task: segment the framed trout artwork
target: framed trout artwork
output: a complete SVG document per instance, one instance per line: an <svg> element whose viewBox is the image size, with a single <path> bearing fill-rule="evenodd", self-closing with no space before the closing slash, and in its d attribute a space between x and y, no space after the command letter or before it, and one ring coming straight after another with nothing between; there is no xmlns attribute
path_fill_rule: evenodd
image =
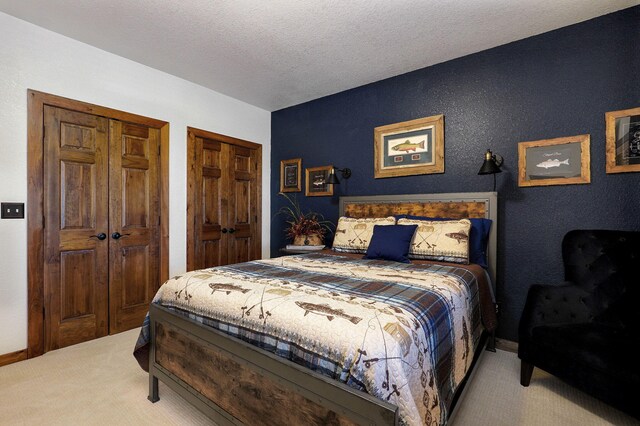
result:
<svg viewBox="0 0 640 426"><path fill-rule="evenodd" d="M333 169L332 165L327 166L306 168L306 185L305 196L329 196L333 195L333 185L326 183L330 173Z"/></svg>
<svg viewBox="0 0 640 426"><path fill-rule="evenodd" d="M518 183L519 187L577 184L585 184L590 183L590 134L526 142L518 143L519 166Z"/></svg>
<svg viewBox="0 0 640 426"><path fill-rule="evenodd" d="M444 173L444 115L436 115L409 121L376 127L374 131L374 164L375 178L380 178L439 173Z"/></svg>
<svg viewBox="0 0 640 426"><path fill-rule="evenodd" d="M606 131L606 173L640 172L640 107L631 109L609 112L605 113Z"/></svg>
<svg viewBox="0 0 640 426"><path fill-rule="evenodd" d="M296 159L285 160L281 160L280 169L280 193L289 192L301 192L301 168L302 158L294 158Z"/></svg>

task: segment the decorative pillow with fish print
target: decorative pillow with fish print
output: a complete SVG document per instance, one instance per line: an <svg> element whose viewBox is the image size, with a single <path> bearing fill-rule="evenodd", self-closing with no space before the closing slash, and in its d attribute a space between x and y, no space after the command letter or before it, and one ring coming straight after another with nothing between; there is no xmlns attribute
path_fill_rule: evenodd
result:
<svg viewBox="0 0 640 426"><path fill-rule="evenodd" d="M485 218L468 218L471 223L469 246L469 263L474 263L479 265L486 269L488 268L488 245L492 223L492 220ZM397 220L402 219L437 221L445 221L458 220L463 218L445 218L418 216L402 214L404 215L395 215Z"/></svg>
<svg viewBox="0 0 640 426"><path fill-rule="evenodd" d="M375 225L396 225L395 217L391 216L384 218L354 218L340 217L338 222L332 249L337 252L358 253L366 253L368 247L372 237Z"/></svg>
<svg viewBox="0 0 640 426"><path fill-rule="evenodd" d="M417 259L441 261L465 264L469 264L469 238L471 226L471 222L467 219L454 220L448 221L429 221L406 219L398 219L398 225L418 225L411 244L409 254L409 259Z"/></svg>

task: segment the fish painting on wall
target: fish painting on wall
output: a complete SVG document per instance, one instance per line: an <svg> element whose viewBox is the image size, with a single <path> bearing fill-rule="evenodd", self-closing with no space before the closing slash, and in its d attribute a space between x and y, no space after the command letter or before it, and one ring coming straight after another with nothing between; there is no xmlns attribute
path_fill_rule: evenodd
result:
<svg viewBox="0 0 640 426"><path fill-rule="evenodd" d="M518 147L519 155L519 186L534 186L590 183L590 153L589 149L590 135L575 136L519 143Z"/></svg>
<svg viewBox="0 0 640 426"><path fill-rule="evenodd" d="M545 147L535 147L530 149L527 153L527 166L529 179L565 178L580 176L580 148L579 144L571 144L566 144L553 147L555 149L548 149Z"/></svg>
<svg viewBox="0 0 640 426"><path fill-rule="evenodd" d="M437 173L444 173L444 115L438 115L374 128L375 160L375 177L379 178Z"/></svg>
<svg viewBox="0 0 640 426"><path fill-rule="evenodd" d="M328 176L333 169L332 165L327 166L306 168L306 185L305 196L329 196L333 195L333 185L327 183Z"/></svg>

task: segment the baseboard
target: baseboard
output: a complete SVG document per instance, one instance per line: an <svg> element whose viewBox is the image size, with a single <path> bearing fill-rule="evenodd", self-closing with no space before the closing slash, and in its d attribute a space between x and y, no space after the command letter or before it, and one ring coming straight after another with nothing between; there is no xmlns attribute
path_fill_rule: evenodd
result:
<svg viewBox="0 0 640 426"><path fill-rule="evenodd" d="M6 365L25 360L27 359L27 348L22 350L17 351L10 353L0 355L0 367Z"/></svg>
<svg viewBox="0 0 640 426"><path fill-rule="evenodd" d="M518 351L518 344L519 343L508 340L499 338L496 338L496 349L498 349L510 352L517 353Z"/></svg>

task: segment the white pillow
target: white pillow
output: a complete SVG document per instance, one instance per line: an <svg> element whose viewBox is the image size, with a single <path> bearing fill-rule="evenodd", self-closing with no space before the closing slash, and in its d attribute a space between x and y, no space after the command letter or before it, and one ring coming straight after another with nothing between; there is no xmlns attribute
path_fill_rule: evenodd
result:
<svg viewBox="0 0 640 426"><path fill-rule="evenodd" d="M375 225L395 225L396 219L392 216L384 218L354 218L340 217L338 223L333 244L333 250L338 252L359 253L366 253L368 247L372 237L373 231Z"/></svg>
<svg viewBox="0 0 640 426"><path fill-rule="evenodd" d="M447 221L435 221L404 219L398 219L398 225L409 225L416 224L418 227L415 233L410 247L409 254L409 259L422 259L467 264L469 263L469 238L471 226L471 222L467 219Z"/></svg>

